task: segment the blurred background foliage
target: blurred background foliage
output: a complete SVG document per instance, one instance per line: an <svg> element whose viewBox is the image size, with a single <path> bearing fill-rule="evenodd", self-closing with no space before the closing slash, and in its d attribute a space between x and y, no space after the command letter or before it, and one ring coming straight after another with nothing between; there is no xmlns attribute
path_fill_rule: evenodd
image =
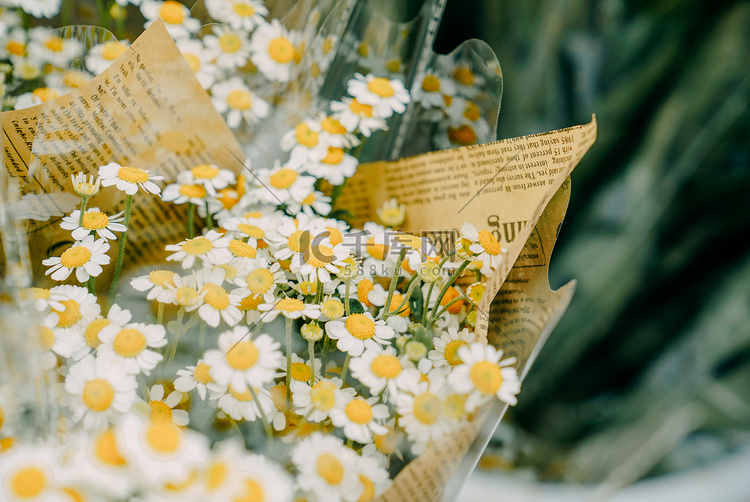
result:
<svg viewBox="0 0 750 502"><path fill-rule="evenodd" d="M435 49L445 54L467 38L481 38L493 48L503 69L504 91L498 129L500 138L530 134L588 122L592 113L597 113L599 139L574 172L571 203L551 265L551 287L555 288L575 277L579 287L572 303L527 378L519 405L505 418L480 466L511 468L531 467L541 479L626 485L643 477L709 463L750 441L750 255L744 235L750 226L747 202L750 185L750 2L693 0L578 0L472 1L448 0Z"/></svg>

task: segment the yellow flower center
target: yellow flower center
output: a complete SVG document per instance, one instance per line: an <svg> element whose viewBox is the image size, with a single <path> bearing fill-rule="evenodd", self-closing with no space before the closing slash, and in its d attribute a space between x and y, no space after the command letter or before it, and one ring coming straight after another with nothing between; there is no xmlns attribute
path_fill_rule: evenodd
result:
<svg viewBox="0 0 750 502"><path fill-rule="evenodd" d="M368 241L366 248L367 252L374 258L381 261L385 258L386 252L386 245L377 243L376 244L375 237L371 237Z"/></svg>
<svg viewBox="0 0 750 502"><path fill-rule="evenodd" d="M336 392L336 386L332 383L328 381L320 381L313 386L310 393L311 401L313 407L320 411L328 411L334 406L336 399L335 390Z"/></svg>
<svg viewBox="0 0 750 502"><path fill-rule="evenodd" d="M193 73L197 73L201 68L202 64L200 58L196 55L192 53L183 52L182 54L188 64L190 68Z"/></svg>
<svg viewBox="0 0 750 502"><path fill-rule="evenodd" d="M491 233L485 230L478 230L478 239L479 243L483 248L486 252L492 255L497 255L501 253L501 246L496 237Z"/></svg>
<svg viewBox="0 0 750 502"><path fill-rule="evenodd" d="M85 84L88 80L87 76L84 73L76 71L67 71L63 77L62 81L64 85L70 88L78 88Z"/></svg>
<svg viewBox="0 0 750 502"><path fill-rule="evenodd" d="M218 460L213 462L206 471L206 482L207 488L211 491L215 490L225 483L230 470L226 463Z"/></svg>
<svg viewBox="0 0 750 502"><path fill-rule="evenodd" d="M445 294L441 300L440 305L444 307L447 304L462 295L460 293L455 287L451 287ZM452 314L458 314L461 310L465 301L461 300L456 302L448 308L448 312Z"/></svg>
<svg viewBox="0 0 750 502"><path fill-rule="evenodd" d="M150 418L152 422L171 422L172 418L172 411L170 407L165 403L161 401L155 401L151 400L149 404L151 409Z"/></svg>
<svg viewBox="0 0 750 502"><path fill-rule="evenodd" d="M321 310L324 315L329 319L333 320L338 319L342 317L344 313L344 307L341 301L337 299L329 299L324 302Z"/></svg>
<svg viewBox="0 0 750 502"><path fill-rule="evenodd" d="M247 110L251 109L252 105L252 98L251 94L247 91L243 89L234 89L228 93L226 100L229 107L236 110Z"/></svg>
<svg viewBox="0 0 750 502"><path fill-rule="evenodd" d="M42 288L32 287L27 290L33 295L34 299L49 299L50 297L50 291L46 289Z"/></svg>
<svg viewBox="0 0 750 502"><path fill-rule="evenodd" d="M252 394L249 389L243 392L236 391L230 384L229 386L229 391L231 396L237 400L243 402L251 402L253 399Z"/></svg>
<svg viewBox="0 0 750 502"><path fill-rule="evenodd" d="M291 250L298 253L302 251L303 247L303 244L309 244L310 236L308 231L298 230L291 234L288 240L288 245Z"/></svg>
<svg viewBox="0 0 750 502"><path fill-rule="evenodd" d="M488 361L479 361L473 365L470 371L470 378L475 387L482 393L487 395L496 394L503 381L500 368L494 364Z"/></svg>
<svg viewBox="0 0 750 502"><path fill-rule="evenodd" d="M307 263L315 268L323 268L334 261L335 257L332 247L325 244L319 244L321 245L311 246L310 251L307 257Z"/></svg>
<svg viewBox="0 0 750 502"><path fill-rule="evenodd" d="M18 56L22 56L25 51L25 44L21 43L17 41L10 41L6 46L7 51L11 54Z"/></svg>
<svg viewBox="0 0 750 502"><path fill-rule="evenodd" d="M363 484L364 488L362 494L358 500L358 502L369 502L374 498L375 494L375 486L373 482L370 478L363 474L359 474L359 481Z"/></svg>
<svg viewBox="0 0 750 502"><path fill-rule="evenodd" d="M251 4L243 2L237 2L233 4L233 8L234 12L240 16L245 17L252 17L255 13L255 9Z"/></svg>
<svg viewBox="0 0 750 502"><path fill-rule="evenodd" d="M348 332L357 339L364 340L372 338L375 334L376 322L364 314L352 314L346 319L345 326Z"/></svg>
<svg viewBox="0 0 750 502"><path fill-rule="evenodd" d="M162 5L159 12L159 15L164 22L170 24L181 24L184 20L185 16L183 11L184 7L176 1L172 0L166 0Z"/></svg>
<svg viewBox="0 0 750 502"><path fill-rule="evenodd" d="M343 242L343 237L341 233L337 227L333 226L327 226L326 229L329 233L328 237L331 245L335 246Z"/></svg>
<svg viewBox="0 0 750 502"><path fill-rule="evenodd" d="M174 286L174 273L166 270L154 270L149 273L149 281L155 285L161 287L166 287L167 285Z"/></svg>
<svg viewBox="0 0 750 502"><path fill-rule="evenodd" d="M474 82L475 77L473 73L469 67L465 66L456 67L453 73L453 78L461 84L465 86L472 86Z"/></svg>
<svg viewBox="0 0 750 502"><path fill-rule="evenodd" d="M203 185L197 184L184 184L180 186L179 191L180 195L183 195L190 198L204 198L206 195L206 190Z"/></svg>
<svg viewBox="0 0 750 502"><path fill-rule="evenodd" d="M191 172L194 178L201 179L213 179L220 175L220 169L214 165L210 164L202 164L192 168Z"/></svg>
<svg viewBox="0 0 750 502"><path fill-rule="evenodd" d="M147 340L141 331L133 328L124 328L115 337L113 343L114 352L123 357L130 358L136 357L147 347Z"/></svg>
<svg viewBox="0 0 750 502"><path fill-rule="evenodd" d="M246 281L249 289L257 294L261 294L266 293L273 284L273 276L269 270L265 269L257 269L248 274Z"/></svg>
<svg viewBox="0 0 750 502"><path fill-rule="evenodd" d="M84 246L75 246L65 251L61 256L61 264L65 267L70 269L80 267L86 264L91 257L91 253L89 249Z"/></svg>
<svg viewBox="0 0 750 502"><path fill-rule="evenodd" d="M463 116L467 119L471 121L476 121L480 119L481 113L477 106L473 102L469 101L466 106L466 108L463 113Z"/></svg>
<svg viewBox="0 0 750 502"><path fill-rule="evenodd" d="M48 49L53 52L60 52L63 50L64 42L62 38L55 36L51 36L44 41L44 46Z"/></svg>
<svg viewBox="0 0 750 502"><path fill-rule="evenodd" d="M386 208L379 211L378 215L382 223L387 226L395 227L403 223L404 219L404 215L402 211L397 207L395 208Z"/></svg>
<svg viewBox="0 0 750 502"><path fill-rule="evenodd" d="M243 311L256 310L259 305L263 302L263 296L259 295L250 294L242 300L238 308Z"/></svg>
<svg viewBox="0 0 750 502"><path fill-rule="evenodd" d="M58 319L57 327L62 328L70 328L80 321L83 317L80 311L80 305L77 301L70 299L72 300L63 300L59 302L65 307L65 311L59 311L53 308L51 310L58 315Z"/></svg>
<svg viewBox="0 0 750 502"><path fill-rule="evenodd" d="M113 386L107 381L103 379L93 379L86 382L82 394L82 399L85 405L90 409L96 412L102 412L108 409L114 400L115 392Z"/></svg>
<svg viewBox="0 0 750 502"><path fill-rule="evenodd" d="M457 394L450 394L442 401L442 410L445 415L452 419L457 420L464 416L465 412L465 398Z"/></svg>
<svg viewBox="0 0 750 502"><path fill-rule="evenodd" d="M321 121L321 129L331 134L341 135L347 132L346 128L336 119L332 117L328 116Z"/></svg>
<svg viewBox="0 0 750 502"><path fill-rule="evenodd" d="M475 144L477 140L477 136L473 129L468 125L463 125L459 127L450 127L448 130L448 138L452 143L460 145L470 145Z"/></svg>
<svg viewBox="0 0 750 502"><path fill-rule="evenodd" d="M304 310L304 304L301 300L289 298L285 298L278 301L278 302L275 308L283 312L295 312Z"/></svg>
<svg viewBox="0 0 750 502"><path fill-rule="evenodd" d="M303 205L311 206L316 200L315 196L315 192L311 192L307 197L305 197L301 203Z"/></svg>
<svg viewBox="0 0 750 502"><path fill-rule="evenodd" d="M225 279L228 280L232 280L236 277L237 273L238 272L236 268L231 265L227 264L222 264L224 265L218 265L214 268L216 269L220 269L224 271L225 273Z"/></svg>
<svg viewBox="0 0 750 502"><path fill-rule="evenodd" d="M5 413L3 408L4 407L0 406L0 429L1 431L4 421L5 417Z"/></svg>
<svg viewBox="0 0 750 502"><path fill-rule="evenodd" d="M398 59L391 59L386 62L385 67L389 72L394 73L399 73L402 69L402 63L403 62Z"/></svg>
<svg viewBox="0 0 750 502"><path fill-rule="evenodd" d="M328 54L333 48L334 47L335 39L333 36L329 36L324 39L324 40L322 44L322 49L324 53L324 54Z"/></svg>
<svg viewBox="0 0 750 502"><path fill-rule="evenodd" d="M310 128L306 123L302 122L295 127L295 137L297 142L302 145L309 148L315 147L318 143L319 139L318 133Z"/></svg>
<svg viewBox="0 0 750 502"><path fill-rule="evenodd" d="M105 464L113 466L122 466L126 464L125 460L121 455L117 447L114 431L109 429L99 434L98 434L94 441L94 451L98 460Z"/></svg>
<svg viewBox="0 0 750 502"><path fill-rule="evenodd" d="M112 61L116 59L124 53L127 49L126 45L121 42L117 41L108 41L103 44L102 51L102 57L108 61Z"/></svg>
<svg viewBox="0 0 750 502"><path fill-rule="evenodd" d="M291 373L291 378L298 381L302 381L306 382L310 380L312 373L310 366L304 363L297 362L292 364Z"/></svg>
<svg viewBox="0 0 750 502"><path fill-rule="evenodd" d="M402 295L398 293L393 293L392 300L389 309L389 313L395 313L403 301L404 299ZM404 307L401 307L401 311L396 315L403 317L408 317L411 312L408 302L407 302Z"/></svg>
<svg viewBox="0 0 750 502"><path fill-rule="evenodd" d="M362 104L356 99L352 99L352 100L349 106L350 110L355 114L362 117L368 117L366 118L372 117L373 109L371 105Z"/></svg>
<svg viewBox="0 0 750 502"><path fill-rule="evenodd" d="M373 305L368 298L369 292L373 290L374 284L368 279L364 279L358 284L357 291L357 296L359 301L364 305L369 307Z"/></svg>
<svg viewBox="0 0 750 502"><path fill-rule="evenodd" d="M109 222L108 216L104 213L100 211L94 211L92 212L87 212L84 214L82 226L86 229L91 230L97 230L101 229L106 228Z"/></svg>
<svg viewBox="0 0 750 502"><path fill-rule="evenodd" d="M444 355L447 362L452 366L462 364L462 361L458 355L458 350L463 346L469 346L466 342L462 340L453 340L447 344Z"/></svg>
<svg viewBox="0 0 750 502"><path fill-rule="evenodd" d="M478 304L481 300L484 294L485 290L485 285L478 283L473 285L468 288L467 295L472 302Z"/></svg>
<svg viewBox="0 0 750 502"><path fill-rule="evenodd" d="M175 453L181 445L182 439L182 432L178 427L171 423L167 422L157 422L149 425L145 436L146 441L150 447L157 452L163 454L168 454Z"/></svg>
<svg viewBox="0 0 750 502"><path fill-rule="evenodd" d="M274 187L278 189L289 189L296 180L298 176L297 172L291 169L287 168L283 168L273 174L269 178L270 184Z"/></svg>
<svg viewBox="0 0 750 502"><path fill-rule="evenodd" d="M423 424L430 425L436 423L439 417L441 405L440 400L436 395L429 392L425 392L414 399L413 406L413 412L416 419Z"/></svg>
<svg viewBox="0 0 750 502"><path fill-rule="evenodd" d="M192 305L199 295L199 293L194 289L186 286L182 286L175 291L175 298L178 304L186 306Z"/></svg>
<svg viewBox="0 0 750 502"><path fill-rule="evenodd" d="M446 107L450 107L452 103L453 99L453 97L449 95L443 95L443 100Z"/></svg>
<svg viewBox="0 0 750 502"><path fill-rule="evenodd" d="M210 374L210 368L205 362L200 362L196 367L193 374L193 377L195 381L201 384L208 384L214 381Z"/></svg>
<svg viewBox="0 0 750 502"><path fill-rule="evenodd" d="M344 410L347 417L352 422L359 425L370 423L373 418L372 407L363 398L355 398L346 405Z"/></svg>
<svg viewBox="0 0 750 502"><path fill-rule="evenodd" d="M271 58L278 63L283 64L288 63L294 59L296 54L296 51L291 41L284 37L278 37L270 40L268 47L268 53Z"/></svg>
<svg viewBox="0 0 750 502"><path fill-rule="evenodd" d="M402 371L402 367L400 362L395 356L386 354L380 354L373 359L370 368L374 375L379 378L391 379L397 377Z"/></svg>
<svg viewBox="0 0 750 502"><path fill-rule="evenodd" d="M10 476L10 482L7 484L11 494L20 499L31 499L37 497L47 488L48 482L47 478L44 472L37 467L30 466L19 469Z"/></svg>
<svg viewBox="0 0 750 502"><path fill-rule="evenodd" d="M71 502L85 502L86 500L79 490L69 486L61 486L61 492L68 496Z"/></svg>
<svg viewBox="0 0 750 502"><path fill-rule="evenodd" d="M328 152L326 156L322 161L322 163L333 165L337 165L341 163L344 158L344 150L340 148L334 147L329 147Z"/></svg>
<svg viewBox="0 0 750 502"><path fill-rule="evenodd" d="M421 87L423 91L428 92L440 92L440 82L439 78L435 75L430 74L426 76L423 80Z"/></svg>
<svg viewBox="0 0 750 502"><path fill-rule="evenodd" d="M391 97L395 94L395 90L387 78L376 78L368 83L367 87L369 91L381 97L386 98Z"/></svg>
<svg viewBox="0 0 750 502"><path fill-rule="evenodd" d="M300 293L309 296L314 295L317 289L317 283L310 281L301 281L298 286Z"/></svg>
<svg viewBox="0 0 750 502"><path fill-rule="evenodd" d="M234 239L230 241L228 248L232 255L237 257L256 258L257 250L247 243Z"/></svg>
<svg viewBox="0 0 750 502"><path fill-rule="evenodd" d="M207 304L217 310L224 310L230 306L230 299L225 289L218 285L211 283L206 283L201 290L206 292L204 299Z"/></svg>
<svg viewBox="0 0 750 502"><path fill-rule="evenodd" d="M236 34L232 33L225 33L220 36L218 40L219 42L219 46L223 52L228 53L234 53L238 51L242 48L242 43L240 39Z"/></svg>
<svg viewBox="0 0 750 502"><path fill-rule="evenodd" d="M187 253L191 255L199 255L207 252L213 249L213 245L211 241L204 237L198 237L191 239L181 245L181 249Z"/></svg>
<svg viewBox="0 0 750 502"><path fill-rule="evenodd" d="M268 500L265 489L258 481L251 479L242 480L244 484L243 491L231 502L263 502Z"/></svg>
<svg viewBox="0 0 750 502"><path fill-rule="evenodd" d="M259 352L255 344L251 341L243 341L237 343L231 347L226 356L226 359L229 366L237 370L243 371L252 367L257 363L259 356Z"/></svg>
<svg viewBox="0 0 750 502"><path fill-rule="evenodd" d="M320 477L324 479L329 485L338 485L342 481L345 472L344 467L340 461L331 453L324 452L319 455L316 460L316 471Z"/></svg>
<svg viewBox="0 0 750 502"><path fill-rule="evenodd" d="M50 350L55 343L55 339L54 332L49 328L45 326L41 326L39 330L41 339L42 345L45 350Z"/></svg>
<svg viewBox="0 0 750 502"><path fill-rule="evenodd" d="M359 44L358 49L357 51L359 55L363 57L367 57L369 55L370 49L369 44L368 44L364 41Z"/></svg>
<svg viewBox="0 0 750 502"><path fill-rule="evenodd" d="M59 98L59 93L55 90L50 88L38 88L31 92L43 102L45 102Z"/></svg>
<svg viewBox="0 0 750 502"><path fill-rule="evenodd" d="M125 166L127 167L120 167L118 170L117 177L120 179L130 183L144 183L148 181L149 177L148 173L144 170L139 168Z"/></svg>
<svg viewBox="0 0 750 502"><path fill-rule="evenodd" d="M252 225L242 223L238 225L238 230L243 233L247 235L256 239L261 239L265 237L265 231L259 227Z"/></svg>
<svg viewBox="0 0 750 502"><path fill-rule="evenodd" d="M399 437L395 430L391 429L386 434L380 435L374 435L373 441L379 451L385 455L389 455L395 452L398 444Z"/></svg>
<svg viewBox="0 0 750 502"><path fill-rule="evenodd" d="M270 388L269 391L273 403L275 408L279 411L284 411L286 408L286 388L285 384L281 383Z"/></svg>

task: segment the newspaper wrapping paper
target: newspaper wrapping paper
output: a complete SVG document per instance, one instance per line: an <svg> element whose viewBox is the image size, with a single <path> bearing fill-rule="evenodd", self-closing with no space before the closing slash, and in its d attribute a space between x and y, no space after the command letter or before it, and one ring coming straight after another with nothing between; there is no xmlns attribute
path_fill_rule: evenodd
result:
<svg viewBox="0 0 750 502"><path fill-rule="evenodd" d="M408 206L405 230L439 238L455 238L462 223L467 221L493 232L508 249L506 260L489 282L478 313L477 336L518 358L517 368L522 378L568 303L575 284L551 292L547 278L549 257L570 196L568 175L596 139L596 122L542 134L427 154L396 161L361 165L337 204L355 213L354 226L375 218L375 209L392 196ZM0 118L6 174L19 181L22 194L15 211L33 221L30 233L32 254L47 254L68 237L53 230L62 215L72 210L79 199L73 192L69 175L81 172L95 174L98 166L111 162L135 165L164 175L168 183L182 170L208 161L239 172L241 149L160 22L145 31L109 69L80 88L51 102L27 109L3 113ZM506 408L497 405L481 410L468 426L409 463L381 499L389 501L433 500L455 497ZM173 205L162 205L154 198L143 198L142 205L134 205L129 259L130 266L163 260L165 243L181 238L183 213ZM121 209L124 199L95 197L89 202L109 212Z"/></svg>
<svg viewBox="0 0 750 502"><path fill-rule="evenodd" d="M571 299L575 286L573 281L555 291L550 289L548 278L549 259L568 204L570 189L569 175L596 139L596 122L594 118L589 124L486 144L429 153L392 162L381 162L360 166L336 205L353 211L355 227L376 218L375 209L393 196L408 209L403 230L432 238L443 243L457 239L461 224L468 222L493 233L508 250L505 260L486 285L485 294L478 308L476 333L480 340L504 351L504 356L516 356L519 376L523 378ZM452 500L459 492L507 407L496 404L483 408L467 427L434 445L406 466L397 476L393 485L380 499L384 501L415 501Z"/></svg>

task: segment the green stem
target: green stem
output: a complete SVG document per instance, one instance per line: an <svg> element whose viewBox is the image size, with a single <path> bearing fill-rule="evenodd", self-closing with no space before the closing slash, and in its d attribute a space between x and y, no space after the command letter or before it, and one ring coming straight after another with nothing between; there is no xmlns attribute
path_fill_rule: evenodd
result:
<svg viewBox="0 0 750 502"><path fill-rule="evenodd" d="M128 228L130 217L133 195L128 194L126 198L126 202L124 214L124 219L123 223L126 229L121 233L120 240L120 244L116 263L111 287L107 307L107 311L114 301L117 290L117 285L121 271L127 237Z"/></svg>
<svg viewBox="0 0 750 502"><path fill-rule="evenodd" d="M323 296L323 286L322 281L318 278L317 277L315 296L315 304L320 304L322 300Z"/></svg>
<svg viewBox="0 0 750 502"><path fill-rule="evenodd" d="M96 0L97 8L99 15L99 26L109 28L108 17L106 7L103 0Z"/></svg>
<svg viewBox="0 0 750 502"><path fill-rule="evenodd" d="M350 294L351 279L350 279L345 282L345 303L344 301L345 314L347 317L351 315L350 308L349 300Z"/></svg>
<svg viewBox="0 0 750 502"><path fill-rule="evenodd" d="M89 197L85 195L81 195L81 205L79 219L78 225L80 228L83 224L84 216L87 205L87 200L88 202Z"/></svg>
<svg viewBox="0 0 750 502"><path fill-rule="evenodd" d="M286 335L285 339L286 343L287 370L286 375L286 387L285 391L286 395L286 409L291 410L291 385L292 357L292 334L293 320L289 318L285 318L286 324Z"/></svg>
<svg viewBox="0 0 750 502"><path fill-rule="evenodd" d="M311 389L315 384L315 362L314 343L312 340L308 340L308 348L310 360L311 372L310 383Z"/></svg>
<svg viewBox="0 0 750 502"><path fill-rule="evenodd" d="M116 34L118 39L121 40L125 37L125 20L123 17L119 16L115 19L116 23Z"/></svg>
<svg viewBox="0 0 750 502"><path fill-rule="evenodd" d="M273 434L270 423L260 402L253 386L252 385L248 385L249 390L253 400L257 405L260 416L264 429L266 436L269 442L273 439Z"/></svg>
<svg viewBox="0 0 750 502"><path fill-rule="evenodd" d="M347 353L342 369L341 374L341 378L344 383L345 383L349 364L351 357L352 356L348 353Z"/></svg>
<svg viewBox="0 0 750 502"><path fill-rule="evenodd" d="M453 305L458 302L464 300L468 301L468 297L463 295L453 299L446 304L437 314L430 319L430 324L434 323L438 319Z"/></svg>
<svg viewBox="0 0 750 502"><path fill-rule="evenodd" d="M164 308L164 303L160 302L158 302L157 319L157 324L161 325L163 324Z"/></svg>
<svg viewBox="0 0 750 502"><path fill-rule="evenodd" d="M400 304L393 310L393 315L398 315L401 310L405 307L418 282L418 281L414 280L419 276L415 275L411 280L404 298Z"/></svg>
<svg viewBox="0 0 750 502"><path fill-rule="evenodd" d="M458 277L468 265L470 262L469 260L465 260L456 270L445 284L441 290L432 308L432 313L439 307L443 297Z"/></svg>
<svg viewBox="0 0 750 502"><path fill-rule="evenodd" d="M400 278L401 265L406 255L407 250L405 247L400 251L398 260L395 268L394 269L394 274L391 281L387 298L380 316L378 317L385 321L391 314L390 311L390 306L398 281Z"/></svg>
<svg viewBox="0 0 750 502"><path fill-rule="evenodd" d="M428 292L423 305L421 323L423 326L426 322L427 316L427 312L429 305L431 295L435 285L435 282L431 282L429 287Z"/></svg>
<svg viewBox="0 0 750 502"><path fill-rule="evenodd" d="M70 15L72 11L72 4L71 0L63 0L60 10L60 22L62 27L70 25Z"/></svg>
<svg viewBox="0 0 750 502"><path fill-rule="evenodd" d="M89 293L96 295L95 282L95 278L96 277L90 276L87 284Z"/></svg>
<svg viewBox="0 0 750 502"><path fill-rule="evenodd" d="M213 226L213 220L209 210L209 204L208 200L205 201L206 219L207 230L212 230Z"/></svg>
<svg viewBox="0 0 750 502"><path fill-rule="evenodd" d="M195 207L193 203L189 203L188 212L188 217L187 221L188 229L188 235L191 240L195 236L194 229L194 219Z"/></svg>

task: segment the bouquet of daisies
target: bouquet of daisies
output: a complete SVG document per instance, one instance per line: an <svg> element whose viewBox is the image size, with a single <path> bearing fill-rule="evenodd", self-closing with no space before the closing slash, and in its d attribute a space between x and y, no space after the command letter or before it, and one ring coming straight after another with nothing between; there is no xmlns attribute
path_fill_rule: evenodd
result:
<svg viewBox="0 0 750 502"><path fill-rule="evenodd" d="M8 339L7 359L22 354L30 362L3 385L25 373L45 379L46 409L37 412L53 429L34 435L23 404L35 400L4 385L0 394L0 487L7 500L294 500L372 500L387 492L398 472L416 456L468 426L487 402L515 403L520 387L515 361L476 336L477 312L488 278L501 266L507 251L494 234L465 222L454 249L441 249L426 238L400 232L407 209L394 198L377 209L378 220L353 229L336 201L360 162L377 154L415 149L473 144L495 138L488 118L498 108L492 63L480 71L436 57L406 57L409 35L399 33L402 42L374 46L369 30L346 30L365 16L350 1L300 2L281 20L271 17L270 8L255 0L206 0L205 11L217 24L205 27L200 10L172 1L142 0L138 10L146 24L163 23L226 123L238 135L246 157L243 170L206 161L165 180L159 167L108 163L71 176L76 206L52 224L68 243L30 258L35 282L12 290L16 306L27 313L20 324L25 339ZM61 5L51 0L20 5L3 12L1 38L6 62L4 107L18 109L51 100L102 72L127 49L128 42L100 34L83 42L43 28L28 29L30 16L54 16ZM128 237L144 230L131 222L132 207L146 202L186 207L181 240L164 243L162 263L127 263ZM136 8L120 1L99 5L99 21L123 33ZM13 214L7 214L3 230L8 265L12 258ZM94 202L125 198L119 211ZM335 83L351 68L350 77Z"/></svg>

